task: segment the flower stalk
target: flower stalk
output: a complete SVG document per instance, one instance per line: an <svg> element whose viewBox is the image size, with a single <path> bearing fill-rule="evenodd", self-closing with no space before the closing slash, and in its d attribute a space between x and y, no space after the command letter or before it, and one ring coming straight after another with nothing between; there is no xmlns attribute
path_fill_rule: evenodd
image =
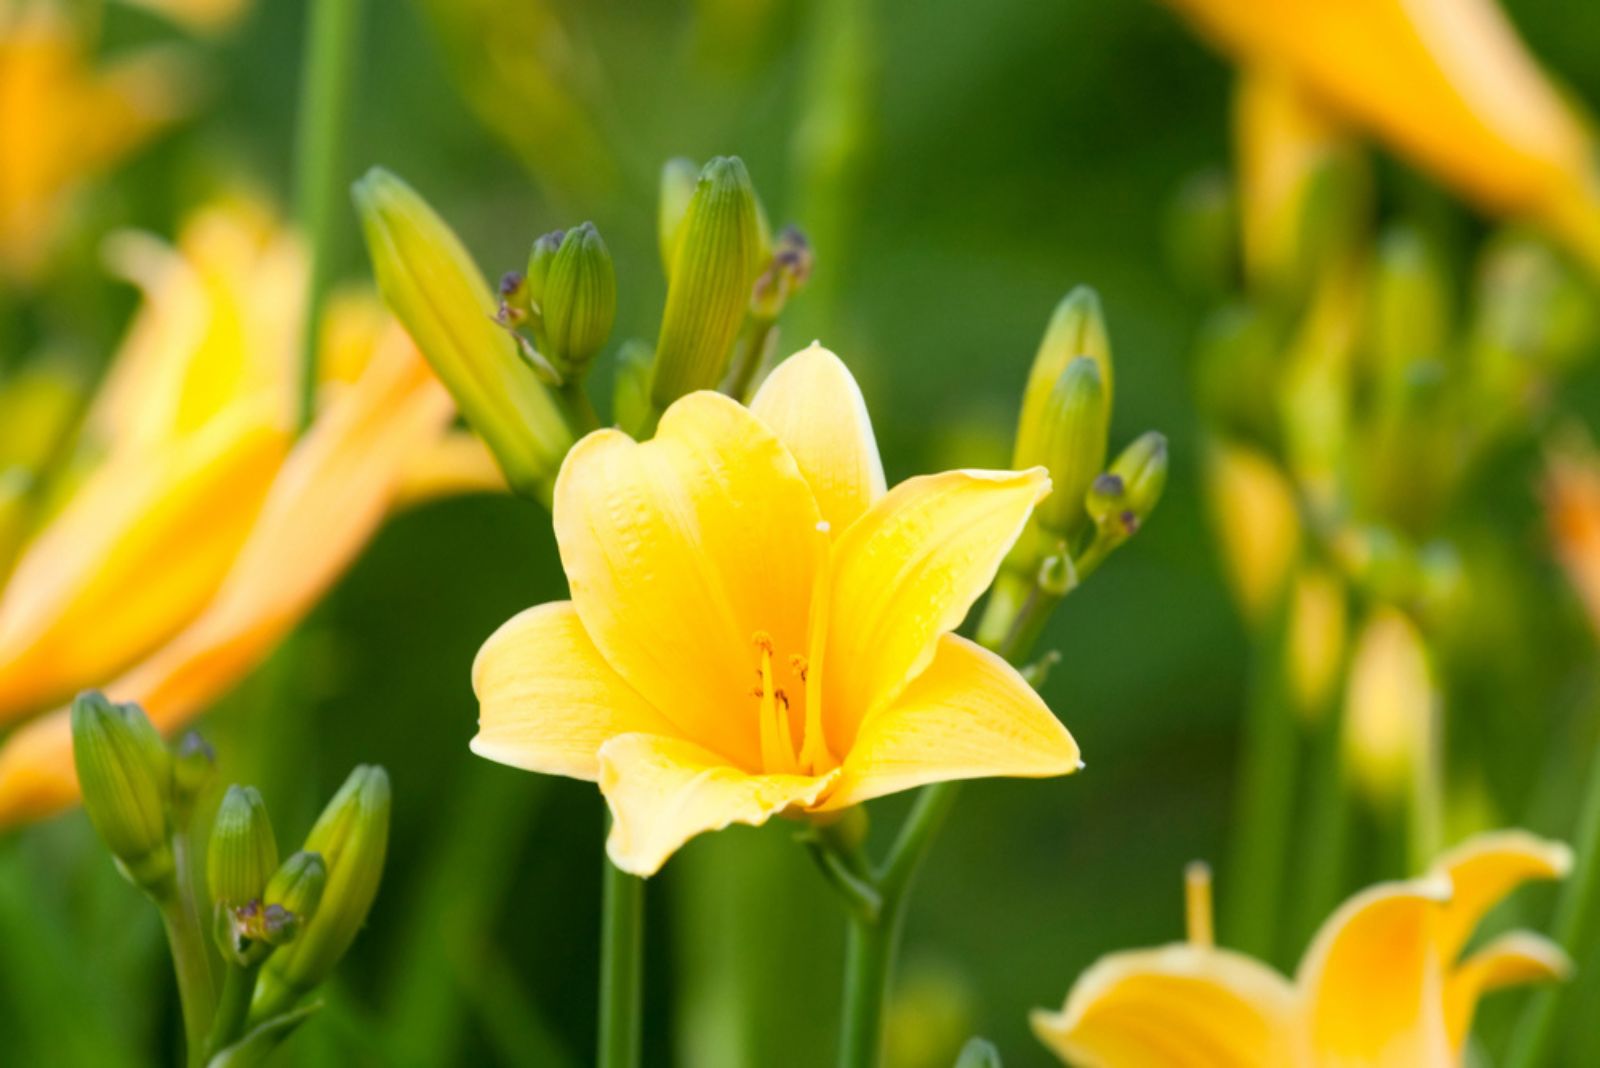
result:
<svg viewBox="0 0 1600 1068"><path fill-rule="evenodd" d="M602 909L600 1001L597 1065L601 1068L637 1068L641 1061L641 1017L644 923L644 880L620 870L608 858L605 862Z"/></svg>

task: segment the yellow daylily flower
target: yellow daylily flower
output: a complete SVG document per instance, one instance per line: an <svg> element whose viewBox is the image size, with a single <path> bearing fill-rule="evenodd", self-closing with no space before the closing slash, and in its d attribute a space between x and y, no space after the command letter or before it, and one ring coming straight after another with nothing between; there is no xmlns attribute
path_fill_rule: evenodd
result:
<svg viewBox="0 0 1600 1068"><path fill-rule="evenodd" d="M1247 620L1256 625L1265 620L1276 606L1285 589L1301 551L1303 535L1298 501L1293 486L1280 467L1262 451L1247 445L1218 441L1206 452L1208 502L1232 590Z"/></svg>
<svg viewBox="0 0 1600 1068"><path fill-rule="evenodd" d="M1374 132L1399 152L1490 211L1529 218L1550 229L1593 266L1600 265L1600 186L1595 169L1596 145L1589 127L1545 76L1491 0L1168 0L1218 46L1248 66L1290 75L1337 115Z"/></svg>
<svg viewBox="0 0 1600 1068"><path fill-rule="evenodd" d="M1459 1064L1477 1004L1484 994L1506 986L1564 978L1571 966L1558 946L1534 934L1519 931L1462 953L1482 918L1517 886L1529 880L1563 878L1572 864L1568 847L1515 830L1482 834L1446 854L1421 878L1377 885L1353 896L1323 924L1292 981L1248 956L1210 945L1209 901L1191 884L1190 941L1154 949L1119 953L1101 959L1078 979L1060 1012L1036 1010L1031 1018L1035 1034L1065 1062L1085 1068L1453 1068Z"/></svg>
<svg viewBox="0 0 1600 1068"><path fill-rule="evenodd" d="M759 825L774 815L827 812L934 781L996 775L1045 776L1069 773L1079 765L1077 745L1015 669L974 643L951 633L989 582L1049 485L1045 472L954 471L912 478L888 491L865 404L854 379L837 356L815 344L777 367L747 409L719 393L693 392L668 408L653 439L639 444L618 430L598 430L577 443L560 470L554 494L554 528L573 599L532 608L509 620L482 646L472 676L482 712L474 752L513 767L599 782L614 817L608 855L623 870L649 876L692 836L736 822Z"/></svg>
<svg viewBox="0 0 1600 1068"><path fill-rule="evenodd" d="M101 68L95 68L82 32L58 5L48 0L18 0L0 8L0 166L0 275L24 281L43 268L73 195L89 180L108 169L184 113L180 86L182 69L172 49L151 47L126 55Z"/></svg>
<svg viewBox="0 0 1600 1068"><path fill-rule="evenodd" d="M414 348L369 295L337 297L329 305L322 331L323 378L316 417L308 433L292 441L298 296L306 267L296 244L255 207L235 203L205 210L186 226L175 251L145 240L121 250L148 293L126 343L85 421L82 467L59 510L34 534L0 596L0 723L45 711L13 732L0 749L0 826L46 814L76 797L68 712L57 706L85 687L103 688L115 700L140 702L158 726L170 731L200 712L259 663L342 572L410 481L415 460L449 438L453 406ZM429 484L438 493L449 479L436 460Z"/></svg>
<svg viewBox="0 0 1600 1068"><path fill-rule="evenodd" d="M1570 449L1551 454L1545 484L1545 499L1557 555L1581 598L1596 633L1600 635L1600 458L1590 449Z"/></svg>

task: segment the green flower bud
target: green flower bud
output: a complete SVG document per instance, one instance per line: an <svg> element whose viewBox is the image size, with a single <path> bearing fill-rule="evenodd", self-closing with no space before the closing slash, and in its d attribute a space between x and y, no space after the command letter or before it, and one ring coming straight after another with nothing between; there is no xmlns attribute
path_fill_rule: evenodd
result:
<svg viewBox="0 0 1600 1068"><path fill-rule="evenodd" d="M550 268L565 239L566 231L557 230L542 235L536 239L531 248L526 271L523 277L523 284L528 300L537 313L544 301Z"/></svg>
<svg viewBox="0 0 1600 1068"><path fill-rule="evenodd" d="M658 211L658 242L664 270L670 278L674 266L681 226L695 192L699 176L699 169L691 160L679 157L668 160L662 170Z"/></svg>
<svg viewBox="0 0 1600 1068"><path fill-rule="evenodd" d="M1001 1068L1002 1064L998 1050L989 1042L981 1038L973 1038L966 1043L959 1055L954 1068Z"/></svg>
<svg viewBox="0 0 1600 1068"><path fill-rule="evenodd" d="M326 884L327 872L322 857L317 853L301 851L291 855L271 878L264 893L265 916L264 931L265 940L274 945L282 945L292 940L316 912Z"/></svg>
<svg viewBox="0 0 1600 1068"><path fill-rule="evenodd" d="M498 305L493 293L454 233L410 186L383 169L374 169L354 185L354 195L377 279L385 300L453 396L466 419L491 448L510 485L520 493L547 501L559 465L574 438L556 403L506 331L496 324Z"/></svg>
<svg viewBox="0 0 1600 1068"><path fill-rule="evenodd" d="M198 732L188 731L176 747L172 760L173 778L173 794L172 811L175 826L183 827L187 825L199 796L210 785L215 773L215 754L211 747Z"/></svg>
<svg viewBox="0 0 1600 1068"><path fill-rule="evenodd" d="M541 311L544 346L540 350L566 381L581 377L610 335L616 311L616 279L610 254L593 224L586 222L565 232L559 250L551 259L538 301Z"/></svg>
<svg viewBox="0 0 1600 1068"><path fill-rule="evenodd" d="M776 320L789 300L803 288L809 279L814 263L813 252L804 234L795 226L788 226L780 233L768 265L754 283L750 310L752 317L768 322Z"/></svg>
<svg viewBox="0 0 1600 1068"><path fill-rule="evenodd" d="M633 339L622 346L616 360L612 413L617 426L636 438L646 436L652 415L650 396L650 383L653 355L650 345Z"/></svg>
<svg viewBox="0 0 1600 1068"><path fill-rule="evenodd" d="M717 388L728 364L734 342L750 304L753 282L760 263L761 235L754 191L743 163L736 157L712 159L701 173L681 224L669 277L666 305L657 345L651 402L659 411L690 391Z"/></svg>
<svg viewBox="0 0 1600 1068"><path fill-rule="evenodd" d="M252 1022L258 1022L283 1011L325 979L346 952L367 917L378 888L386 853L390 807L390 785L384 769L374 766L358 766L321 814L306 840L304 850L320 854L326 866L326 880L319 904L291 942L274 953L268 960L259 979L252 1005Z"/></svg>
<svg viewBox="0 0 1600 1068"><path fill-rule="evenodd" d="M1168 467L1167 443L1164 436L1152 430L1138 438L1119 455L1107 472L1094 481L1087 496L1086 509L1096 525L1119 540L1132 535L1153 510L1165 486Z"/></svg>
<svg viewBox="0 0 1600 1068"><path fill-rule="evenodd" d="M1014 453L1014 466L1021 468L1041 462L1046 419L1058 381L1071 362L1080 357L1087 357L1097 365L1106 409L1111 410L1112 360L1110 343L1097 292L1088 286L1077 286L1057 305L1032 365L1024 393Z"/></svg>
<svg viewBox="0 0 1600 1068"><path fill-rule="evenodd" d="M237 909L260 900L270 877L278 868L279 854L269 815L259 791L255 787L235 785L228 788L215 817L207 857L207 887L213 904L222 909Z"/></svg>
<svg viewBox="0 0 1600 1068"><path fill-rule="evenodd" d="M170 841L169 807L172 793L171 757L160 736L136 704L115 704L96 690L78 695L71 711L74 762L87 814L124 875L133 883L154 894L171 888L175 867Z"/></svg>
<svg viewBox="0 0 1600 1068"><path fill-rule="evenodd" d="M1435 358L1442 352L1449 338L1451 314L1448 281L1430 246L1419 232L1409 227L1395 227L1383 236L1378 247L1373 283L1371 343L1381 380L1390 391L1401 387L1408 368L1419 361Z"/></svg>
<svg viewBox="0 0 1600 1068"><path fill-rule="evenodd" d="M1049 469L1053 485L1052 491L1035 510L1036 520L1047 533L1070 541L1089 518L1085 509L1086 494L1105 461L1109 412L1098 363L1089 357L1076 357L1060 376L1044 410L1036 443L1036 455L1017 455L1018 466L1044 465Z"/></svg>

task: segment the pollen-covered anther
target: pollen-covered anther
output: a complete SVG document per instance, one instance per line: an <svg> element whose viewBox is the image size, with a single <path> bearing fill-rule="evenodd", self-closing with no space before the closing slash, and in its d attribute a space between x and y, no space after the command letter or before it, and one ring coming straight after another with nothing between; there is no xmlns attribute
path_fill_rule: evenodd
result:
<svg viewBox="0 0 1600 1068"><path fill-rule="evenodd" d="M792 654L789 659L790 667L803 684L808 681L808 662L805 657L799 654Z"/></svg>

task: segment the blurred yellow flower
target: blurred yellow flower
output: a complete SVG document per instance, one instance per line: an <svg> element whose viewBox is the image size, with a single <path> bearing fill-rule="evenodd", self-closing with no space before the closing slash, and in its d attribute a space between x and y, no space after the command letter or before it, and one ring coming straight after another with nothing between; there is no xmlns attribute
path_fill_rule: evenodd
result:
<svg viewBox="0 0 1600 1068"><path fill-rule="evenodd" d="M1558 557L1580 595L1596 633L1600 635L1600 459L1589 449L1567 449L1553 454L1549 462L1545 488L1546 505Z"/></svg>
<svg viewBox="0 0 1600 1068"><path fill-rule="evenodd" d="M1372 131L1399 151L1488 210L1530 218L1552 231L1593 267L1600 267L1600 187L1595 168L1596 146L1589 127L1545 76L1491 0L1168 0L1213 41L1247 66L1288 74L1337 115Z"/></svg>
<svg viewBox="0 0 1600 1068"><path fill-rule="evenodd" d="M1354 783L1369 799L1402 800L1421 778L1430 777L1441 700L1424 639L1416 625L1405 613L1388 605L1374 608L1354 641L1346 686L1342 746Z"/></svg>
<svg viewBox="0 0 1600 1068"><path fill-rule="evenodd" d="M77 460L66 473L61 503L31 538L0 596L0 722L45 712L16 730L0 749L0 826L69 804L76 794L67 712L55 707L81 689L98 686L117 701L137 701L166 732L196 715L258 663L329 586L376 528L420 455L446 440L454 407L403 334L385 319L372 297L350 295L332 300L322 326L320 407L310 431L294 441L297 328L306 265L298 245L258 206L239 201L202 210L186 224L175 249L144 237L120 237L113 256L145 290L145 301L86 419Z"/></svg>
<svg viewBox="0 0 1600 1068"><path fill-rule="evenodd" d="M1031 1018L1036 1035L1067 1063L1090 1068L1447 1068L1458 1066L1478 1002L1484 994L1506 986L1563 978L1571 967L1559 947L1524 930L1501 936L1463 956L1463 950L1485 914L1524 881L1563 878L1572 863L1568 847L1518 831L1482 834L1443 856L1423 878L1375 886L1352 897L1331 916L1312 941L1293 982L1248 956L1211 946L1206 909L1191 907L1190 942L1105 956L1078 979L1060 1013L1037 1009Z"/></svg>
<svg viewBox="0 0 1600 1068"><path fill-rule="evenodd" d="M112 167L186 110L180 90L184 66L171 48L148 47L96 68L82 30L51 0L12 0L0 8L0 161L0 277L26 281L43 269L74 196L85 183Z"/></svg>
<svg viewBox="0 0 1600 1068"><path fill-rule="evenodd" d="M568 454L554 489L554 525L573 600L537 606L511 619L484 644L473 671L482 719L472 747L480 756L527 769L599 782L615 819L607 850L618 868L648 876L691 836L735 823L760 824L775 814L834 810L929 782L990 775L1043 776L1069 773L1079 765L1075 742L1019 674L999 657L951 632L988 584L1050 482L1039 467L1024 472L954 471L911 479L888 491L860 388L837 356L814 345L778 367L747 409L719 393L693 392L667 409L654 440L639 444L615 429L591 433Z"/></svg>
<svg viewBox="0 0 1600 1068"><path fill-rule="evenodd" d="M251 0L123 0L128 4L148 10L199 33L208 34L221 34L236 25L251 5Z"/></svg>
<svg viewBox="0 0 1600 1068"><path fill-rule="evenodd" d="M1218 442L1206 454L1206 487L1208 502L1233 591L1247 620L1254 625L1262 624L1276 608L1302 548L1302 526L1295 491L1283 471L1262 451L1249 446Z"/></svg>

